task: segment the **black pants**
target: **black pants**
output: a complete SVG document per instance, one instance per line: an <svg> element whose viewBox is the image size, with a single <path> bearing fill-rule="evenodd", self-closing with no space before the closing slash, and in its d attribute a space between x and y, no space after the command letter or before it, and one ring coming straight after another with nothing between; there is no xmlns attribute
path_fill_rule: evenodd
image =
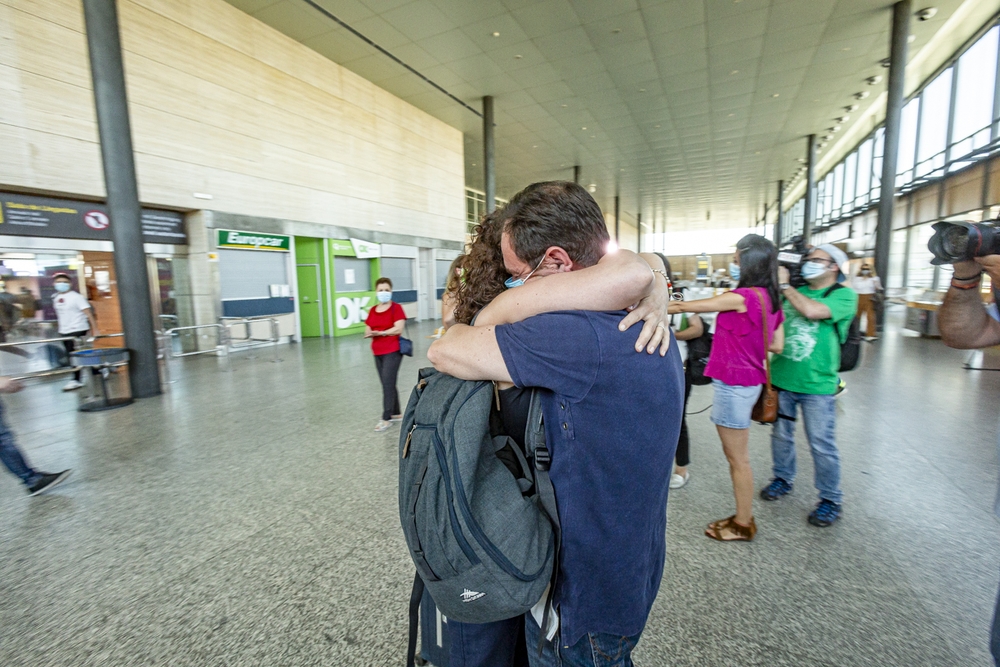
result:
<svg viewBox="0 0 1000 667"><path fill-rule="evenodd" d="M686 413L688 402L691 392L692 386L690 374L685 369L684 378L685 382L683 407L681 425L675 459L676 466L685 467L690 464L689 451L689 438L688 429L686 421Z"/></svg>
<svg viewBox="0 0 1000 667"><path fill-rule="evenodd" d="M383 394L383 406L382 419L387 421L394 415L401 414L399 396L396 386L398 374L403 355L397 351L382 355L378 355L374 357L377 370L382 384Z"/></svg>
<svg viewBox="0 0 1000 667"><path fill-rule="evenodd" d="M75 340L64 340L63 343L66 350L67 358L69 358L72 352L74 352L76 347L77 339L81 339L89 334L89 330L82 331L60 334L61 337L73 337ZM73 376L76 381L79 382L81 378L81 370L76 370Z"/></svg>

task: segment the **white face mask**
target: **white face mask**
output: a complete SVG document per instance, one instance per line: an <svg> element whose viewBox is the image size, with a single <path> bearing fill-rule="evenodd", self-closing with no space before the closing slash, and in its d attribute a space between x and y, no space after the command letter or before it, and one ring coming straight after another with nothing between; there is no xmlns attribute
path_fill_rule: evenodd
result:
<svg viewBox="0 0 1000 667"><path fill-rule="evenodd" d="M392 299L392 291L381 291L376 293L377 300L381 303L389 303Z"/></svg>
<svg viewBox="0 0 1000 667"><path fill-rule="evenodd" d="M807 280L818 278L822 276L827 270L825 263L814 261L809 261L802 265L802 276Z"/></svg>
<svg viewBox="0 0 1000 667"><path fill-rule="evenodd" d="M69 291L71 286L69 283L63 282L58 282L54 284L56 291L64 293Z"/></svg>

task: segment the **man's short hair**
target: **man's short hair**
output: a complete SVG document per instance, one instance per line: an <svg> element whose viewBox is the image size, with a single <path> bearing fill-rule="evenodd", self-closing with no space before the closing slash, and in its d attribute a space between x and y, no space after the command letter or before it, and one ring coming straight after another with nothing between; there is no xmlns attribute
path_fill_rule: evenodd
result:
<svg viewBox="0 0 1000 667"><path fill-rule="evenodd" d="M72 282L71 278L68 274L64 273L57 273L53 275L53 280L64 279L70 282Z"/></svg>
<svg viewBox="0 0 1000 667"><path fill-rule="evenodd" d="M595 265L607 251L610 239L603 213L593 197L580 185L566 181L550 181L531 184L514 196L500 213L513 250L520 260L532 266L536 265L549 247L557 246L564 249L574 263L584 267Z"/></svg>

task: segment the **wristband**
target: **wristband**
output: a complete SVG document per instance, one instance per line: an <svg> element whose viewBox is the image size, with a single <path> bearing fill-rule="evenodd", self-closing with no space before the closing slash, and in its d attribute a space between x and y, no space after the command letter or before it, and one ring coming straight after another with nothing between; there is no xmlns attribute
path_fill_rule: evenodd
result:
<svg viewBox="0 0 1000 667"><path fill-rule="evenodd" d="M780 292L785 290L791 288L791 285L788 283L783 283L779 285Z"/></svg>
<svg viewBox="0 0 1000 667"><path fill-rule="evenodd" d="M982 276L982 270L978 274L965 278L958 277L953 274L952 281L963 282L970 282L974 281L978 283Z"/></svg>
<svg viewBox="0 0 1000 667"><path fill-rule="evenodd" d="M663 276L669 285L670 283L670 279L664 270L657 269L653 268L651 268L651 270L654 274L654 280L655 278L655 274L659 274Z"/></svg>
<svg viewBox="0 0 1000 667"><path fill-rule="evenodd" d="M953 278L951 282L951 287L955 289L966 290L979 289L979 280L972 282L967 282L969 281L962 282L957 279ZM959 281L958 283L955 281Z"/></svg>

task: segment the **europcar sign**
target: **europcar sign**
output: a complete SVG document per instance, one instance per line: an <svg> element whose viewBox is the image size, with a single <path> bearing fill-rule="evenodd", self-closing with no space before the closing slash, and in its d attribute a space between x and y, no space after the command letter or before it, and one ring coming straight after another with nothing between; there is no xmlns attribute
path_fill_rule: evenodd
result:
<svg viewBox="0 0 1000 667"><path fill-rule="evenodd" d="M290 251L290 236L263 233L218 229L217 234L217 248L223 248L286 252Z"/></svg>

